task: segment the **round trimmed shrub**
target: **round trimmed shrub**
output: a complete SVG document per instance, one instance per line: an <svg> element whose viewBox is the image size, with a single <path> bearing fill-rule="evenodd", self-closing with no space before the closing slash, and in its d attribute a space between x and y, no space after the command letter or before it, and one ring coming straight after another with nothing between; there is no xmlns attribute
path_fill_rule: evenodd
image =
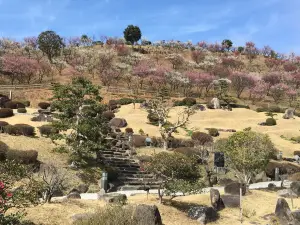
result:
<svg viewBox="0 0 300 225"><path fill-rule="evenodd" d="M215 137L219 136L219 132L218 129L214 128L210 128L209 130L208 128L209 135L213 136L211 137Z"/></svg>
<svg viewBox="0 0 300 225"><path fill-rule="evenodd" d="M0 109L0 118L5 118L12 117L14 114L12 109L8 108L4 108Z"/></svg>
<svg viewBox="0 0 300 225"><path fill-rule="evenodd" d="M191 138L193 139L191 140L197 141L200 145L204 145L208 143L212 143L213 141L213 140L212 136L203 132L193 132Z"/></svg>
<svg viewBox="0 0 300 225"><path fill-rule="evenodd" d="M127 128L124 130L126 131L124 132L129 134L130 133L134 133L133 129L131 128Z"/></svg>
<svg viewBox="0 0 300 225"><path fill-rule="evenodd" d="M192 106L196 104L196 102L197 104L196 99L192 98L184 98L182 101L182 105L187 106Z"/></svg>
<svg viewBox="0 0 300 225"><path fill-rule="evenodd" d="M8 150L6 153L6 159L9 160L14 160L20 163L27 164L32 164L37 162L38 152L34 150L21 151L19 150Z"/></svg>
<svg viewBox="0 0 300 225"><path fill-rule="evenodd" d="M24 108L18 108L17 111L19 113L27 113L27 110Z"/></svg>
<svg viewBox="0 0 300 225"><path fill-rule="evenodd" d="M46 102L40 102L38 105L40 108L45 110L49 108L50 107L50 103Z"/></svg>
<svg viewBox="0 0 300 225"><path fill-rule="evenodd" d="M4 104L5 108L12 109L25 108L25 105L23 103L14 101L9 101Z"/></svg>
<svg viewBox="0 0 300 225"><path fill-rule="evenodd" d="M159 119L155 114L150 112L147 117L147 118L151 124L156 125L158 124L159 120Z"/></svg>
<svg viewBox="0 0 300 225"><path fill-rule="evenodd" d="M18 132L17 128L13 125L8 125L4 127L4 133L6 133L10 135L17 135L18 133Z"/></svg>
<svg viewBox="0 0 300 225"><path fill-rule="evenodd" d="M15 124L14 126L17 130L17 134L20 135L29 136L33 136L35 135L35 131L34 127L31 126L26 124Z"/></svg>
<svg viewBox="0 0 300 225"><path fill-rule="evenodd" d="M42 125L42 126L38 128L42 136L47 136L47 137L51 135L52 134L58 134L59 132L58 130L51 125Z"/></svg>
<svg viewBox="0 0 300 225"><path fill-rule="evenodd" d="M104 117L108 120L110 120L114 118L115 116L115 114L111 111L106 111L102 113L103 118Z"/></svg>
<svg viewBox="0 0 300 225"><path fill-rule="evenodd" d="M27 101L22 101L22 102L26 107L30 107L30 101L25 100Z"/></svg>
<svg viewBox="0 0 300 225"><path fill-rule="evenodd" d="M269 126L275 126L277 124L275 119L273 118L267 118L266 121L266 125Z"/></svg>
<svg viewBox="0 0 300 225"><path fill-rule="evenodd" d="M10 124L4 121L0 121L0 132L4 132L4 127Z"/></svg>
<svg viewBox="0 0 300 225"><path fill-rule="evenodd" d="M9 148L4 142L0 141L0 161L7 159L6 158L6 153L9 149Z"/></svg>

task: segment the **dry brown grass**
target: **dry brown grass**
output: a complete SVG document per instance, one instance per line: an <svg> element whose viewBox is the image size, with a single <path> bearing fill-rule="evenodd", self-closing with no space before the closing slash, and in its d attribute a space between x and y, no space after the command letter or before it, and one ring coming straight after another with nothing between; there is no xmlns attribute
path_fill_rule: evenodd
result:
<svg viewBox="0 0 300 225"><path fill-rule="evenodd" d="M97 208L105 206L105 202L94 200L73 200L65 203L57 204L47 204L29 208L26 210L28 214L26 218L38 223L38 222L47 225L58 225L62 224L66 225L71 224L71 216L80 213L94 212ZM187 217L186 209L192 204L203 205L210 206L210 199L209 194L204 194L200 195L197 195L178 197L171 202L166 199L165 204L159 204L155 195L150 195L148 201L146 195L140 195L129 197L128 200L129 204L156 204L158 207L162 217L163 223L166 225L200 224L199 223ZM244 223L242 224L249 225L254 223L261 224L267 224L269 221L263 218L266 215L274 213L276 204L278 198L276 192L261 191L253 191L243 199L243 208L248 210L255 211L255 214L249 218L244 217ZM231 225L240 224L239 219L239 208L226 208L220 212L220 219L217 221L209 224L216 225ZM294 199L294 210L300 207L300 199ZM289 199L287 200L291 208L291 203Z"/></svg>
<svg viewBox="0 0 300 225"><path fill-rule="evenodd" d="M282 151L285 156L292 156L294 151L299 149L300 144L294 144L291 142L280 137L282 135L289 137L294 136L300 136L299 126L300 128L300 118L297 117L291 120L286 120L282 119L282 114L279 113L275 118L277 119L277 125L271 127L258 125L259 122L264 122L267 118L264 113L258 113L252 110L244 109L233 109L232 112L221 110L207 110L202 112L198 111L195 115L191 116L190 121L187 127L190 129L195 128L205 132L205 128L212 128L235 129L240 131L247 127L252 127L252 130L268 134L277 148ZM129 127L133 128L134 132L138 133L139 128L143 130L143 131L151 136L160 136L158 127L148 124L147 115L147 110L141 110L138 105L134 110L132 105L124 105L116 115L116 117L126 118ZM176 107L176 109L172 110L170 114L170 121L176 119L177 112L181 110L181 107ZM179 134L173 135L180 138L189 138L184 130L180 128ZM219 138L226 138L233 133L221 132Z"/></svg>

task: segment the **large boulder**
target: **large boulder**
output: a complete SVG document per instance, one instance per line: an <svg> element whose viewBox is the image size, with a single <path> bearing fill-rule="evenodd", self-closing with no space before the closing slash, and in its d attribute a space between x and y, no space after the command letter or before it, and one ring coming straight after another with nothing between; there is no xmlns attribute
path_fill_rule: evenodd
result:
<svg viewBox="0 0 300 225"><path fill-rule="evenodd" d="M290 186L290 189L298 196L300 196L300 182L298 181L294 181L296 182L292 182Z"/></svg>
<svg viewBox="0 0 300 225"><path fill-rule="evenodd" d="M278 219L280 223L280 224L285 225L298 225L300 224L299 221L297 221L290 209L288 204L284 198L279 198L277 202L275 211L275 215Z"/></svg>
<svg viewBox="0 0 300 225"><path fill-rule="evenodd" d="M275 178L275 168L279 168L279 174L281 175L286 174L290 175L295 173L300 172L300 165L294 163L288 162L271 160L268 164L265 171L267 176L273 179Z"/></svg>
<svg viewBox="0 0 300 225"><path fill-rule="evenodd" d="M224 190L226 194L235 195L240 195L240 188L242 188L242 195L244 196L246 193L246 185L244 184L239 183L235 182L233 183L231 183L225 186Z"/></svg>
<svg viewBox="0 0 300 225"><path fill-rule="evenodd" d="M137 221L138 223L138 225L145 225L143 224L152 225L162 225L162 219L159 211L156 205L151 205L139 204L141 205L137 205L134 211L133 215L133 219Z"/></svg>
<svg viewBox="0 0 300 225"><path fill-rule="evenodd" d="M70 192L67 196L67 199L81 199L80 193L77 191L72 191L74 192Z"/></svg>
<svg viewBox="0 0 300 225"><path fill-rule="evenodd" d="M240 207L240 196L238 195L222 195L222 200L226 208L236 208Z"/></svg>
<svg viewBox="0 0 300 225"><path fill-rule="evenodd" d="M283 119L294 119L295 108L294 110L294 108L290 108L285 110L285 114L283 115Z"/></svg>
<svg viewBox="0 0 300 225"><path fill-rule="evenodd" d="M300 172L296 173L295 173L288 176L288 180L291 181L300 181Z"/></svg>
<svg viewBox="0 0 300 225"><path fill-rule="evenodd" d="M217 212L214 208L205 206L192 206L188 211L188 216L192 219L196 220L201 224L207 224L208 222L212 222L217 220L219 217L218 213Z"/></svg>
<svg viewBox="0 0 300 225"><path fill-rule="evenodd" d="M219 190L215 189L212 188L210 191L210 195L211 203L212 207L216 210L221 210L225 208L225 206L221 197L220 194Z"/></svg>
<svg viewBox="0 0 300 225"><path fill-rule="evenodd" d="M133 135L132 138L132 142L134 147L144 147L145 145L145 143L146 137L141 135Z"/></svg>
<svg viewBox="0 0 300 225"><path fill-rule="evenodd" d="M214 98L211 100L211 104L212 104L214 109L220 109L220 102L218 98Z"/></svg>
<svg viewBox="0 0 300 225"><path fill-rule="evenodd" d="M261 171L263 172L257 174L252 180L253 183L263 182L267 182L270 178L268 178L265 171Z"/></svg>
<svg viewBox="0 0 300 225"><path fill-rule="evenodd" d="M119 128L123 128L127 126L128 125L126 120L122 118L114 118L110 120L109 125L112 127Z"/></svg>
<svg viewBox="0 0 300 225"><path fill-rule="evenodd" d="M80 186L79 184L77 188L76 188L79 192L80 193L87 193L89 189L89 185L84 184L80 184Z"/></svg>
<svg viewBox="0 0 300 225"><path fill-rule="evenodd" d="M109 193L101 193L101 190L98 194L98 198L96 199L101 200L103 200L108 203L110 203L125 204L127 201L127 196L125 194Z"/></svg>

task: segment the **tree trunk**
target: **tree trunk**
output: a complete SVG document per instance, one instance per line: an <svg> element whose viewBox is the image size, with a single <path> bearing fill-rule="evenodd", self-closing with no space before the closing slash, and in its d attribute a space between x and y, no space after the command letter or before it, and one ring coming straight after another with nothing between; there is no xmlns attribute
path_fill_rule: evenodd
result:
<svg viewBox="0 0 300 225"><path fill-rule="evenodd" d="M163 140L163 149L166 150L168 149L168 140Z"/></svg>
<svg viewBox="0 0 300 225"><path fill-rule="evenodd" d="M161 192L161 186L159 186L158 190L159 204L162 204L162 200L164 199L162 199L163 197L163 196Z"/></svg>

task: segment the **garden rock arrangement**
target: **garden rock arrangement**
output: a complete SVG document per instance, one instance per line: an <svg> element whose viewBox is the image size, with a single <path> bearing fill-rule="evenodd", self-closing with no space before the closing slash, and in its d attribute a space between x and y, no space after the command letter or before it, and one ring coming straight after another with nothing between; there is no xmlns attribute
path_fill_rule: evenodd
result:
<svg viewBox="0 0 300 225"><path fill-rule="evenodd" d="M283 114L283 119L294 119L294 117L295 109L293 108L288 108L290 109L286 109L284 116Z"/></svg>
<svg viewBox="0 0 300 225"><path fill-rule="evenodd" d="M190 208L188 212L188 216L192 219L196 220L201 224L207 224L208 222L212 222L217 220L219 216L217 212L213 207L201 206L194 206Z"/></svg>
<svg viewBox="0 0 300 225"><path fill-rule="evenodd" d="M289 206L285 199L281 198L279 198L276 205L275 214L276 217L279 221L281 225L300 225L300 212L298 211L291 212L293 211L291 211Z"/></svg>
<svg viewBox="0 0 300 225"><path fill-rule="evenodd" d="M113 146L110 150L102 151L97 153L97 158L99 162L103 163L108 167L114 169L117 173L117 184L120 188L118 189L124 190L128 189L133 190L144 190L145 187L152 188L157 188L158 182L154 179L153 175L146 172L142 169L139 163L139 160L135 157L136 153L131 149L130 144L128 140L124 134L118 135L114 141L113 139Z"/></svg>
<svg viewBox="0 0 300 225"><path fill-rule="evenodd" d="M140 224L144 224L141 222L144 221L148 223L146 224L157 225L163 225L161 216L157 206L153 205L149 205L141 204L142 205L137 205L137 206L134 212L133 217L135 220L140 221Z"/></svg>
<svg viewBox="0 0 300 225"><path fill-rule="evenodd" d="M214 209L218 211L219 210L221 210L225 208L225 206L218 190L216 189L212 189L211 188L210 193L211 204Z"/></svg>

